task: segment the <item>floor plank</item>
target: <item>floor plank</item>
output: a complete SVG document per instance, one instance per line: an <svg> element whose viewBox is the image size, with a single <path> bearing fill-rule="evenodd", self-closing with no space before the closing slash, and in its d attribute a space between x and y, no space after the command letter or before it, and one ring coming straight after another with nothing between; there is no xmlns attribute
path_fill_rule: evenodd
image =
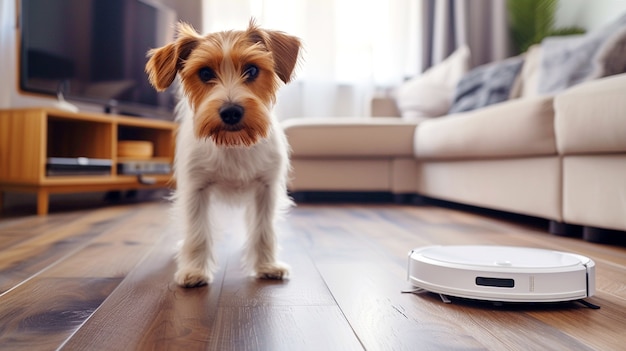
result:
<svg viewBox="0 0 626 351"><path fill-rule="evenodd" d="M403 288L397 284L402 278L406 279L406 248L420 246L411 244L411 236L403 237L397 229L392 240L388 237L389 228L383 228L368 219L359 221L359 225L354 227L355 218L366 218L363 214L351 210L342 212L341 217L331 213L316 212L312 215L298 213L301 217L295 221L299 226L292 231L310 232L311 247L315 248L314 260L318 265L327 284L358 334L368 336L363 342L366 348L377 349L389 346L391 341L380 337L377 333L379 325L393 326L381 334L394 339L393 349L412 349L417 341L411 338L395 335L394 331L402 330L397 324L402 324L403 314L413 315L420 314L428 315L429 327L438 326L444 330L413 330L405 334L417 336L423 349L465 349L487 344L489 349L515 349L521 345L528 349L568 349L572 350L605 349L615 349L619 344L615 338L624 340L618 329L626 322L625 316L617 317L619 309L611 308L611 313L600 317L604 322L588 328L588 320L599 316L597 311L570 305L558 307L548 305L547 310L533 309L530 315L524 309L511 311L501 310L494 316L483 315L483 310L471 304L446 307L463 310L450 319L450 313L441 314L431 310L423 311L425 303L440 305L441 301L435 298L389 305L375 302L388 298ZM488 223L469 223L430 242L440 244L494 244L513 245L525 241L516 239L521 230L507 232L509 224L494 222ZM595 303L618 306L607 299L607 295L600 292L600 296L589 299ZM385 309L365 315L363 306L374 306ZM365 298L389 286L395 286L377 296ZM572 333L585 327L594 331L576 334ZM376 214L389 214L387 209L378 209ZM545 316L560 315L546 323ZM597 338L598 333L606 333L609 338ZM457 223L467 222L471 217L467 216L464 220L457 219ZM414 328L420 325L416 319L410 325ZM438 226L450 226L445 222L439 222ZM361 295L357 291L368 291ZM327 256L332 249L333 256ZM374 319L372 323L362 323ZM402 222L395 218L394 223ZM397 240L403 244L393 243ZM619 281L624 282L624 276Z"/></svg>
<svg viewBox="0 0 626 351"><path fill-rule="evenodd" d="M70 212L51 216L28 216L18 219L4 220L0 221L0 231L3 233L0 236L0 250L4 251L12 246L31 239L39 235L48 233L55 228L64 223L71 223L84 214L80 212Z"/></svg>
<svg viewBox="0 0 626 351"><path fill-rule="evenodd" d="M326 349L330 343L350 349L361 349L359 342L321 279L309 257L288 240L282 244L290 250L285 250L285 258L292 266L295 275L286 281L258 280L246 274L241 268L241 251L235 246L237 240L222 240L218 249L222 265L211 285L194 289L185 289L175 286L171 279L175 270L173 244L180 238L174 233L167 233L162 242L138 268L133 271L102 306L68 341L63 348L70 350L80 347L93 349L105 342L113 349L123 348L140 349L183 349L255 350L264 349L281 350L306 349L315 350ZM111 316L123 313L145 316L145 320L139 322L132 318L115 321L115 325L111 325ZM141 302L131 302L133 296L142 296ZM306 316L305 322L299 320L299 316ZM322 331L327 337L317 337ZM317 328L308 328L312 323Z"/></svg>
<svg viewBox="0 0 626 351"><path fill-rule="evenodd" d="M82 248L92 239L101 233L117 225L122 226L127 225L122 221L132 216L137 210L133 208L119 207L103 211L87 212L75 220L59 224L53 229L41 232L37 235L3 250L0 256L0 295L41 271L46 269L65 257Z"/></svg>
<svg viewBox="0 0 626 351"><path fill-rule="evenodd" d="M19 347L23 342L13 334L21 335L22 322L32 320L41 322L28 324L28 341L38 347L50 346L55 349L84 322L115 289L125 276L153 245L140 245L136 234L155 229L161 223L155 222L153 211L149 206L130 209L111 209L97 216L82 216L76 225L60 225L60 229L53 231L53 238L39 238L29 243L46 248L46 244L51 243L54 248L59 247L58 239L72 243L49 257L58 257L66 252L71 251L47 266L11 289L0 297L6 304L0 305L0 315L15 316L16 309L22 311L17 319L22 319L21 327L2 331L1 337L12 340L3 344L4 347ZM124 221L105 221L109 225L100 225L109 215ZM33 307L33 301L21 299L21 305L19 296L29 296L37 301ZM106 264L93 257L108 258ZM161 235L156 235L152 240L158 239ZM27 250L27 258L32 253ZM53 252L47 248L45 252ZM120 217L120 211L125 213Z"/></svg>
<svg viewBox="0 0 626 351"><path fill-rule="evenodd" d="M243 351L272 350L363 350L362 346L347 323L340 308L336 306L304 306L273 305L267 306L222 307L219 311L216 323L217 331L213 333L214 337L209 346L210 350L239 350Z"/></svg>
<svg viewBox="0 0 626 351"><path fill-rule="evenodd" d="M157 341L162 342L163 338L172 346L182 346L171 335L174 330L185 336L191 330L196 335L206 334L208 327L197 320L211 315L212 307L210 292L219 293L219 285L188 290L180 289L171 282L174 271L174 255L177 236L165 227L167 232L162 234L160 242L152 249L144 260L132 271L94 314L61 347L68 350L83 349L94 350L101 349L104 344L111 350L134 349L149 349ZM195 343L185 341L184 346L191 349L202 349L197 347L191 347ZM152 335L159 335L157 340L152 339Z"/></svg>
<svg viewBox="0 0 626 351"><path fill-rule="evenodd" d="M0 343L2 350L166 350L417 350L620 350L625 343L626 307L626 248L589 243L578 239L553 236L537 226L438 207L385 205L299 205L279 225L282 259L292 266L292 275L285 281L257 280L242 270L241 244L245 241L241 213L220 215L233 221L220 226L223 232L216 248L220 266L212 285L191 289L180 288L173 283L176 247L181 235L171 223L167 203L144 203L131 206L107 207L85 211L54 213L47 217L12 218L0 221ZM594 311L574 303L556 304L496 304L459 299L445 305L436 294L401 294L407 288L406 269L408 251L421 245L478 244L529 246L572 252L588 256L597 262L597 295L587 300L603 307Z"/></svg>
<svg viewBox="0 0 626 351"><path fill-rule="evenodd" d="M347 230L342 223L349 223L343 218L336 220L329 218L315 218L325 223L324 230L317 230L314 234L315 260L327 284L358 335L362 336L362 341L366 349L378 349L413 350L418 344L420 349L480 349L488 345L495 350L506 348L506 344L498 344L490 333L482 333L478 335L492 341L486 343L470 333L473 329L482 329L473 319L461 314L452 316L439 313L441 302L436 300L417 301L415 296L401 295L400 291L407 288L405 281L406 272L402 266L390 263L385 257L389 255L367 240L369 232L362 233L366 227L361 228L361 233ZM541 346L541 343L534 344L529 343L530 349ZM507 329L499 328L498 335L505 334ZM326 254L331 248L335 255L330 256ZM337 226L332 230L329 223L333 223ZM517 331L520 326L516 324L513 330ZM406 252L402 262L406 265ZM493 330L493 326L489 326L486 330Z"/></svg>
<svg viewBox="0 0 626 351"><path fill-rule="evenodd" d="M2 325L0 329L0 345L3 350L54 350L88 318L109 295L122 280L118 278L90 279L71 278L67 279L47 278L33 281L28 285L28 289L14 289L3 295L0 299L0 320Z"/></svg>

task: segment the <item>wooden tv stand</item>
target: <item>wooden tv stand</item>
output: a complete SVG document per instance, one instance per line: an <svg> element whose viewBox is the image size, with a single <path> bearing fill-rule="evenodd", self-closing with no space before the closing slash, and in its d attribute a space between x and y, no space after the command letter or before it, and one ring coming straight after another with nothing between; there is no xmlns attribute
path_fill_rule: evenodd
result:
<svg viewBox="0 0 626 351"><path fill-rule="evenodd" d="M117 169L118 162L127 161L154 161L171 163L174 155L174 135L177 123L167 121L91 113L76 113L46 108L0 109L0 212L3 206L2 197L4 192L35 192L37 196L37 214L46 216L49 206L49 195L53 193L70 193L166 187L170 185L171 174L145 175L151 183L141 182L136 175L119 175ZM49 175L46 170L47 159L51 157L102 159L111 160L111 168L106 173L83 175ZM152 142L154 148L153 157L134 160L117 156L117 145L119 140L139 140Z"/></svg>

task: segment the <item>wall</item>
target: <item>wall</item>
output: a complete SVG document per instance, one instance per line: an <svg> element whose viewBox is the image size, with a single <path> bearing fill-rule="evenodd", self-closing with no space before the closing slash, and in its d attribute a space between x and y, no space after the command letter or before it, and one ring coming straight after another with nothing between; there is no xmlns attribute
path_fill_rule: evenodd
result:
<svg viewBox="0 0 626 351"><path fill-rule="evenodd" d="M183 21L193 25L198 31L202 31L202 10L203 6L202 4L203 0L160 0L160 2L176 11L179 19Z"/></svg>
<svg viewBox="0 0 626 351"><path fill-rule="evenodd" d="M622 15L626 15L626 1L620 0L560 0L557 12L556 23L556 27L576 26L580 26L590 31L601 27L605 24L610 22Z"/></svg>

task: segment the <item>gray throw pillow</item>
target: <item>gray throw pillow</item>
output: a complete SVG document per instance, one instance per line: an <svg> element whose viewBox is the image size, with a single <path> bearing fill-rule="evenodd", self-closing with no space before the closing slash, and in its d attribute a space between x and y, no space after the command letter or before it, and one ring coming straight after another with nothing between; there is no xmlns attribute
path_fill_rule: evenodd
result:
<svg viewBox="0 0 626 351"><path fill-rule="evenodd" d="M623 28L626 28L626 14L611 23L586 34L574 36L550 37L546 38L541 42L542 54L538 90L540 94L555 94L577 84L607 75L603 60L617 57L621 59L619 50L611 54L614 45L619 46L619 40L624 34ZM611 64L615 66L616 62Z"/></svg>
<svg viewBox="0 0 626 351"><path fill-rule="evenodd" d="M473 69L463 76L456 88L452 106L448 113L455 113L473 110L486 106L508 100L512 88L523 64L523 57L517 56L505 60L480 66Z"/></svg>

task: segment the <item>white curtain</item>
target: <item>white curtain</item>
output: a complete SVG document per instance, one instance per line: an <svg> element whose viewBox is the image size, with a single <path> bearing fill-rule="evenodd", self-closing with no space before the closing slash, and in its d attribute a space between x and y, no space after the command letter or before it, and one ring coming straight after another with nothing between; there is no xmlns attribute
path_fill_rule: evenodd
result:
<svg viewBox="0 0 626 351"><path fill-rule="evenodd" d="M396 86L406 77L416 74L419 70L419 44L416 39L419 4L413 0L207 0L203 3L203 32L207 33L216 31L245 28L250 18L254 17L262 28L281 30L300 37L304 45L302 61L297 73L296 80L281 89L276 109L279 118L345 116L368 116L369 99L376 90Z"/></svg>

